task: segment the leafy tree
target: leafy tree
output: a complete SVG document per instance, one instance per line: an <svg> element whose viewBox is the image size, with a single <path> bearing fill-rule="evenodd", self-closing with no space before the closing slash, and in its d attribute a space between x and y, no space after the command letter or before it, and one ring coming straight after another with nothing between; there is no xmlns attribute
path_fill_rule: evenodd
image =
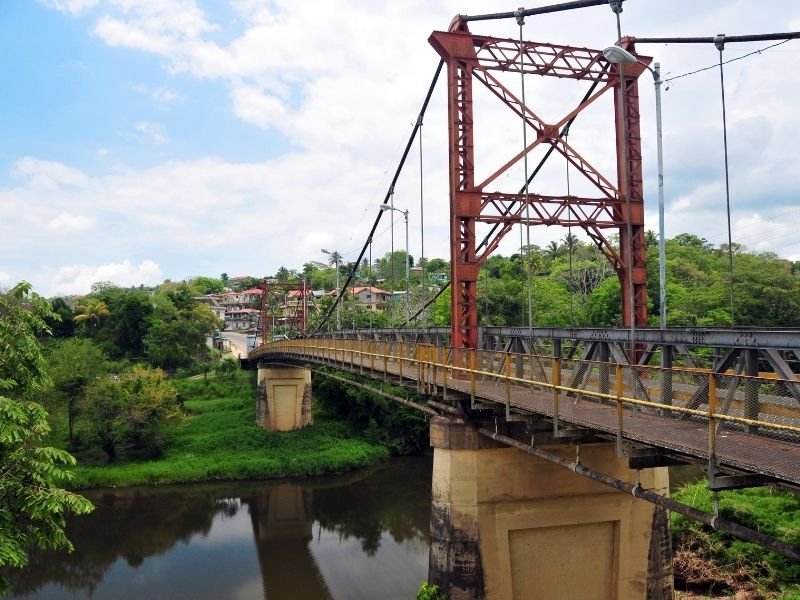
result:
<svg viewBox="0 0 800 600"><path fill-rule="evenodd" d="M77 307L78 313L74 318L75 323L88 323L91 327L90 331L96 332L97 327L103 317L107 317L110 313L108 307L104 301L96 298L89 298L81 305Z"/></svg>
<svg viewBox="0 0 800 600"><path fill-rule="evenodd" d="M45 300L32 292L30 284L22 282L0 296L0 466L0 566L23 567L27 562L27 548L32 547L72 550L73 546L64 533L66 514L85 514L93 509L92 504L81 496L66 491L60 487L71 479L71 473L65 468L75 464L74 458L66 452L40 445L49 432L46 413L43 407L29 399L48 384L44 359L36 335L47 330L45 319L55 316ZM6 578L0 572L0 594L9 590Z"/></svg>
<svg viewBox="0 0 800 600"><path fill-rule="evenodd" d="M151 317L153 313L153 303L148 293L136 290L126 293L117 300L114 305L113 316L105 330L106 336L100 336L112 342L110 348L106 345L112 355L136 358L140 357L145 353L144 340L148 331Z"/></svg>
<svg viewBox="0 0 800 600"><path fill-rule="evenodd" d="M190 280L189 283L195 295L200 295L221 293L225 286L225 281L221 279L216 279L211 277L201 276L197 276Z"/></svg>
<svg viewBox="0 0 800 600"><path fill-rule="evenodd" d="M137 365L132 371L115 376L105 376L89 385L85 393L83 423L88 443L98 444L112 462L116 459L118 447L123 443L132 445L135 450L143 451L151 457L161 452L163 427L167 423L181 417L175 388L167 381L163 371Z"/></svg>
<svg viewBox="0 0 800 600"><path fill-rule="evenodd" d="M198 303L189 297L189 303L184 303L180 297L176 297L177 305L171 299L175 296L169 295L157 302L156 317L152 319L144 343L147 358L153 366L169 370L191 366L194 362L208 359L210 351L206 343L207 338L219 325L217 319L207 305Z"/></svg>
<svg viewBox="0 0 800 600"><path fill-rule="evenodd" d="M107 358L100 348L90 340L83 338L72 338L58 342L51 351L48 357L49 371L53 386L47 389L44 396L49 404L62 405L66 408L69 440L71 446L74 450L74 427L79 405L82 400L86 386L108 370Z"/></svg>
<svg viewBox="0 0 800 600"><path fill-rule="evenodd" d="M73 336L75 332L75 321L73 320L74 314L72 308L61 298L55 298L51 303L51 307L56 316L47 318L46 321L48 328L52 333L53 337L58 338L65 338Z"/></svg>

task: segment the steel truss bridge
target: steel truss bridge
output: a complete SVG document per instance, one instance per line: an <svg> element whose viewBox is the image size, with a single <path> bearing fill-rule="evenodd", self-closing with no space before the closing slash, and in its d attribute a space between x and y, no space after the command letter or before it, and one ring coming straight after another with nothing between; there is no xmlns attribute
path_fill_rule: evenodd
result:
<svg viewBox="0 0 800 600"><path fill-rule="evenodd" d="M638 364L629 363L625 349L630 347L630 329L482 327L479 348L466 349L450 346L450 329L358 330L337 332L336 336L281 341L262 345L249 354L248 361L328 366L360 376L346 383L368 389L431 414L471 420L482 433L535 454L540 447L557 443L579 444L615 439L619 455L627 457L631 469L693 463L703 465L712 491L771 484L800 491L800 379L800 330L712 329L637 329L636 336L642 347ZM666 499L647 498L647 490L639 490L637 495L800 560L800 550L714 515L690 510ZM378 382L390 382L416 390L421 401L384 391ZM606 477L604 482L622 489L627 486ZM581 472L578 457L566 467ZM342 378L329 372L326 377Z"/></svg>
<svg viewBox="0 0 800 600"><path fill-rule="evenodd" d="M723 519L718 513L706 514L580 465L580 443L612 439L633 470L688 462L704 464L712 491L767 484L800 490L800 334L800 330L714 329L648 329L643 182L638 80L653 60L637 53L636 44L656 40L623 36L616 43L630 54L630 64L611 64L602 50L522 40L525 16L610 4L619 19L621 1L579 0L562 4L493 15L456 16L447 31L434 31L427 40L441 60L383 203L388 206L440 73L445 70L448 124L451 328L339 331L328 337L317 337L355 277L355 266L311 337L264 344L249 353L249 362L325 365L365 378L347 381L433 414L473 423L478 432L649 501L800 560L800 549ZM582 229L611 264L620 282L622 329L481 327L478 316L479 269L513 227L569 226ZM495 164L477 164L481 149L474 127L481 115L472 98L476 87L520 121L524 142ZM607 104L607 129L616 149L614 165L602 170L567 138L580 116L604 95L613 97ZM586 87L584 96L558 119L547 122L525 99L525 77L562 85L570 79ZM565 162L588 192L555 196L533 188L535 175L551 155ZM521 28L519 40L472 34L469 22L514 17ZM575 443L576 459L569 462L541 448L554 443ZM383 380L414 388L423 399L415 400L379 389ZM525 161L525 181L521 189L500 189L511 180L506 174ZM354 265L360 265L384 212L380 211ZM538 166L528 173L527 160L536 148L547 151ZM515 93L509 78L522 80L522 94ZM342 378L324 369L325 376Z"/></svg>

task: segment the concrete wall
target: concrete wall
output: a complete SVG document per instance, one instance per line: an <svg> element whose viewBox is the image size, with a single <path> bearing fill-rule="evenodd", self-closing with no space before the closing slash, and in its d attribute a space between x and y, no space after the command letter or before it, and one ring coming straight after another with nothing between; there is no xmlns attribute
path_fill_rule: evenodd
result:
<svg viewBox="0 0 800 600"><path fill-rule="evenodd" d="M431 558L429 579L448 592L450 600L486 598L491 599L575 599L586 600L633 599L652 600L671 597L671 569L664 569L664 557L652 556L651 535L657 515L654 506L513 448L499 447L467 425L450 424L436 417L431 421L431 441L434 451ZM616 458L614 444L581 445L581 463L617 478L634 481L635 473L627 469L627 461ZM665 468L641 471L641 485L665 494L669 483ZM574 460L576 447L560 444L544 449ZM666 523L657 523L656 554L662 544L658 527L666 527Z"/></svg>
<svg viewBox="0 0 800 600"><path fill-rule="evenodd" d="M268 367L259 365L258 376L256 421L263 429L278 431L287 431L300 428L313 423L311 388L311 371L305 368L295 367Z"/></svg>

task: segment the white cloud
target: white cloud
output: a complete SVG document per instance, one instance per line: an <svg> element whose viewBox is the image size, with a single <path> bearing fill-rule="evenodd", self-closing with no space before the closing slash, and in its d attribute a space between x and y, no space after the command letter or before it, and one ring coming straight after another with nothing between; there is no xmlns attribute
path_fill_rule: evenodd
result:
<svg viewBox="0 0 800 600"><path fill-rule="evenodd" d="M110 281L118 286L155 285L162 280L162 271L158 264L151 260L143 260L137 266L129 260L125 260L121 262L98 265L77 264L58 268L55 272L50 274L46 287L51 294L84 294L89 292L93 283L100 281Z"/></svg>
<svg viewBox="0 0 800 600"><path fill-rule="evenodd" d="M164 124L142 121L135 124L135 130L151 141L157 144L163 144L170 140L163 134Z"/></svg>
<svg viewBox="0 0 800 600"><path fill-rule="evenodd" d="M277 98L267 94L255 87L242 85L235 88L232 95L234 103L233 110L236 115L243 120L264 129L279 124L286 115L287 111L282 102Z"/></svg>
<svg viewBox="0 0 800 600"><path fill-rule="evenodd" d="M1 271L0 272L0 284L5 284L10 280L10 276L7 272Z"/></svg>
<svg viewBox="0 0 800 600"><path fill-rule="evenodd" d="M72 215L66 212L62 212L48 222L45 226L46 231L54 233L62 233L67 234L85 231L93 227L96 221L95 217L89 217L81 215Z"/></svg>
<svg viewBox="0 0 800 600"><path fill-rule="evenodd" d="M132 84L131 89L152 99L159 106L163 107L176 102L182 99L181 95L164 86L159 86L154 88L150 86L142 84Z"/></svg>
<svg viewBox="0 0 800 600"><path fill-rule="evenodd" d="M63 186L85 187L88 183L88 177L79 170L57 162L40 160L32 157L24 157L16 162L12 174L16 177L29 180L34 187L53 189Z"/></svg>
<svg viewBox="0 0 800 600"><path fill-rule="evenodd" d="M291 0L231 0L236 17L217 26L192 0L107 0L91 27L109 45L150 53L177 81L191 78L223 88L230 112L243 122L263 129L266 148L277 131L292 152L264 161L207 156L151 163L146 169L117 164L112 171L85 174L67 165L28 158L16 163L21 185L0 192L0 256L8 253L2 239L10 234L57 254L40 225L58 213L98 215L92 238L116 262L135 256L142 247L155 254L171 277L194 274L226 260L224 271L268 274L282 264L295 267L318 255L321 247L335 248L353 260L373 220L439 58L425 41L432 29L446 29L453 14L487 12L485 2L465 0L428 3L418 0L381 6L365 0L314 3ZM800 119L793 102L800 74L792 65L792 43L726 66L734 222L744 239L765 222L769 234L757 243L798 250L794 229L769 218L794 202L795 168L800 156L795 140ZM688 231L710 238L725 230L718 75L714 70L675 81L663 97L667 235ZM768 12L751 3L676 1L668 3L627 2L622 17L624 30L637 35L708 35L718 32L795 31L800 7L785 0ZM441 76L424 125L426 255L446 256L448 248L446 81ZM478 178L499 166L522 145L519 122L476 82L476 166ZM596 7L575 18L575 13L529 18L524 33L530 39L603 48L614 34L613 16L607 7ZM605 97L575 121L569 142L613 180L613 106ZM586 85L527 77L526 82L530 106L547 120L561 118L584 94ZM647 225L655 229L655 139L653 84L646 73L640 85ZM675 75L717 62L715 48L639 45L638 52L656 54L666 74ZM415 149L397 186L394 204L411 210L412 255L418 254L419 186ZM535 193L565 194L565 162L556 155L535 182ZM476 32L516 38L514 20L469 25ZM137 133L166 142L165 126L140 116ZM532 242L543 245L566 234L565 228L532 228ZM62 249L64 263L92 264L91 248ZM139 90L163 105L176 101L170 88L150 86ZM385 217L376 236L373 259L389 249ZM504 192L519 189L520 168L495 183ZM586 183L572 170L570 176L573 195ZM168 129L176 147L183 143L178 125ZM519 243L518 234L511 233L503 253ZM745 53L729 43L726 58ZM566 100L550 88L566 86ZM395 245L400 245L402 224L395 231ZM508 84L518 90L519 77L511 77ZM23 215L14 206L30 207ZM113 146L114 157L126 156Z"/></svg>
<svg viewBox="0 0 800 600"><path fill-rule="evenodd" d="M40 3L49 8L75 15L98 4L100 0L38 0Z"/></svg>

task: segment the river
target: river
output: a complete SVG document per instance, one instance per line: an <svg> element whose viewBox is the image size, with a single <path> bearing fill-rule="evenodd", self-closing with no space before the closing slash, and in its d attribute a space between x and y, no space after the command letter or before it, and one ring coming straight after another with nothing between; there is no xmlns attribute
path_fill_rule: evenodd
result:
<svg viewBox="0 0 800 600"><path fill-rule="evenodd" d="M421 582L427 579L429 540L431 457L397 459L373 469L340 476L278 482L240 482L94 490L86 493L98 508L90 515L69 520L68 533L76 548L72 554L49 552L32 554L29 568L12 573L16 598L59 599L71 598L114 599L264 599L413 599Z"/></svg>

